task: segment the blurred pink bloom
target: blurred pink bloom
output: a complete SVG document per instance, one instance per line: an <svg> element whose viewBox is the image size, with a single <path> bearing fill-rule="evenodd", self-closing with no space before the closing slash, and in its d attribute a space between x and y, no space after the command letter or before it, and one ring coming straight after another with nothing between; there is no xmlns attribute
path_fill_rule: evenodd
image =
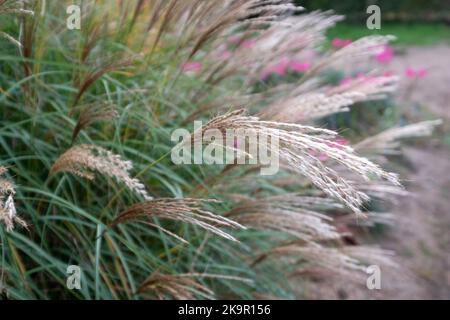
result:
<svg viewBox="0 0 450 320"><path fill-rule="evenodd" d="M286 72L286 70L289 64L289 60L285 57L284 57L277 63L273 65L270 65L263 69L260 78L262 80L266 79L270 74L276 74L280 76L284 76Z"/></svg>
<svg viewBox="0 0 450 320"><path fill-rule="evenodd" d="M346 138L339 137L337 139L336 137L335 143L340 144L338 145L344 146L348 144L348 140L344 139Z"/></svg>
<svg viewBox="0 0 450 320"><path fill-rule="evenodd" d="M405 71L405 73L406 77L413 78L415 77L415 71L411 68L407 68Z"/></svg>
<svg viewBox="0 0 450 320"><path fill-rule="evenodd" d="M420 69L419 68L416 72L418 77L423 77L427 75L427 70L424 68Z"/></svg>
<svg viewBox="0 0 450 320"><path fill-rule="evenodd" d="M290 60L286 57L282 57L278 63L271 65L270 65L263 69L263 70L260 77L262 81L263 80L265 79L271 74L275 74L283 77L288 69L297 72L303 72L307 71L310 67L310 63L301 63L297 61L293 60Z"/></svg>
<svg viewBox="0 0 450 320"><path fill-rule="evenodd" d="M341 149L343 148L341 147L348 145L348 140L344 138L340 137L337 137L334 142L335 143L326 143L331 147L335 147ZM311 149L310 154L314 156L319 160L323 162L327 160L328 158L328 156L324 153L319 153L317 154L313 149L312 151Z"/></svg>
<svg viewBox="0 0 450 320"><path fill-rule="evenodd" d="M228 49L228 45L226 43L222 43L217 47L216 51L221 52L226 51Z"/></svg>
<svg viewBox="0 0 450 320"><path fill-rule="evenodd" d="M288 58L282 58L279 62L272 67L272 72L278 75L282 76L285 74L287 66L288 66L289 62L287 59Z"/></svg>
<svg viewBox="0 0 450 320"><path fill-rule="evenodd" d="M342 85L346 85L354 80L352 77L344 77L344 78L340 80L339 84Z"/></svg>
<svg viewBox="0 0 450 320"><path fill-rule="evenodd" d="M386 71L381 75L367 75L362 73L358 73L355 77L347 76L340 80L339 85L345 86L354 81L356 81L366 83L376 82L378 80L384 77L388 77L393 75L394 74L390 71Z"/></svg>
<svg viewBox="0 0 450 320"><path fill-rule="evenodd" d="M405 73L406 77L411 78L419 78L423 77L427 75L427 70L424 68L419 69L415 70L413 68L409 67L405 70Z"/></svg>
<svg viewBox="0 0 450 320"><path fill-rule="evenodd" d="M229 59L232 55L232 53L228 50L226 50L222 52L219 55L219 59L225 60Z"/></svg>
<svg viewBox="0 0 450 320"><path fill-rule="evenodd" d="M182 63L180 67L183 72L194 72L194 73L199 71L201 67L201 63L199 62L189 62L185 63Z"/></svg>
<svg viewBox="0 0 450 320"><path fill-rule="evenodd" d="M232 35L234 36L229 36L227 39L228 42L234 44L240 41L241 37L240 36Z"/></svg>
<svg viewBox="0 0 450 320"><path fill-rule="evenodd" d="M272 72L270 72L266 69L264 69L261 73L260 77L260 81L261 79L262 81L266 79L270 74Z"/></svg>
<svg viewBox="0 0 450 320"><path fill-rule="evenodd" d="M362 81L371 80L371 77L367 76L366 75L362 73L358 73L356 76L352 77L351 76L345 77L340 81L340 85L346 85L356 80Z"/></svg>
<svg viewBox="0 0 450 320"><path fill-rule="evenodd" d="M254 39L246 39L248 40L244 40L241 44L241 47L247 49L251 48L256 42Z"/></svg>
<svg viewBox="0 0 450 320"><path fill-rule="evenodd" d="M362 73L358 73L356 77L357 80L366 80L370 79L370 76L366 76L366 75Z"/></svg>
<svg viewBox="0 0 450 320"><path fill-rule="evenodd" d="M308 63L301 63L294 60L293 60L289 62L288 68L293 71L298 72L304 72L308 70L310 66Z"/></svg>
<svg viewBox="0 0 450 320"><path fill-rule="evenodd" d="M317 158L319 160L323 162L327 160L328 158L328 156L326 154L322 153L318 155Z"/></svg>
<svg viewBox="0 0 450 320"><path fill-rule="evenodd" d="M224 43L222 43L216 50L214 53L215 60L216 59L221 60L225 60L229 59L232 55L231 51L228 50L228 46Z"/></svg>
<svg viewBox="0 0 450 320"><path fill-rule="evenodd" d="M389 63L393 58L394 53L392 48L389 46L385 45L379 53L375 55L375 60L380 63Z"/></svg>
<svg viewBox="0 0 450 320"><path fill-rule="evenodd" d="M336 49L341 47L342 40L339 38L335 38L333 39L332 39L331 43L334 48L336 48Z"/></svg>
<svg viewBox="0 0 450 320"><path fill-rule="evenodd" d="M254 39L243 39L242 36L238 36L234 35L236 36L231 36L227 38L227 42L230 44L234 44L234 45L238 44L241 48L243 48L247 49L252 47L256 42L256 40Z"/></svg>
<svg viewBox="0 0 450 320"><path fill-rule="evenodd" d="M315 50L305 49L302 54L303 60L309 61L313 61L316 57L317 55L315 51L313 51Z"/></svg>
<svg viewBox="0 0 450 320"><path fill-rule="evenodd" d="M352 43L352 41L348 39L346 39L334 38L331 43L332 45L335 49L339 49L344 47Z"/></svg>

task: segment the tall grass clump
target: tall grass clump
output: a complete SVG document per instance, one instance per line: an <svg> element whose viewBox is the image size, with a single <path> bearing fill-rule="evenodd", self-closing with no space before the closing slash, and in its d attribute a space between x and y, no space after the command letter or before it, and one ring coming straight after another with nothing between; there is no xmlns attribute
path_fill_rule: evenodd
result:
<svg viewBox="0 0 450 320"><path fill-rule="evenodd" d="M369 211L371 199L389 200L405 194L397 175L386 171L373 161L384 160L397 149L399 138L429 134L436 122L428 122L390 130L351 144L336 132L318 125L324 117L348 111L354 103L389 99L399 78L372 73L369 80L358 79L344 84L328 81L329 72L351 73L365 64L392 36L369 36L336 51L324 50L324 32L342 18L328 11L305 14L289 0L171 0L81 1L81 30L68 30L66 9L73 1L4 1L0 1L0 115L0 177L0 291L10 299L72 299L211 298L306 297L303 287L309 271L323 272L322 276L335 272L357 281L368 263L390 263L390 253L349 239L356 221L379 221L377 212ZM207 130L251 129L266 137L278 139L281 169L275 176L259 175L260 164L240 165L238 161L225 165L174 165L169 154L176 143L170 140L173 130L181 128L190 130L192 142ZM71 290L66 287L67 267L74 264L82 269L81 290ZM203 126L195 132L192 127L193 120L203 120Z"/></svg>

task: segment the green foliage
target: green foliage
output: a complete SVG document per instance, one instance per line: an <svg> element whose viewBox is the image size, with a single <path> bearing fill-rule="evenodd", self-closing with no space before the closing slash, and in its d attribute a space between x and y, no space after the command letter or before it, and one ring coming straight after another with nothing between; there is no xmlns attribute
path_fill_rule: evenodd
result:
<svg viewBox="0 0 450 320"><path fill-rule="evenodd" d="M343 0L339 1L327 0L297 0L295 2L311 11L326 8L332 9L338 13L346 15L350 20L364 22L366 15L366 10L368 6L374 4L380 7L384 19L391 21L427 21L431 20L440 21L449 21L450 6L447 1L435 0L398 0L394 1L386 0L369 1L351 0Z"/></svg>
<svg viewBox="0 0 450 320"><path fill-rule="evenodd" d="M245 254L251 255L253 249L243 243L231 243L207 235L198 228L178 223L164 224L189 242L188 246L160 231L136 224L121 225L112 230L106 224L129 205L139 200L115 181L97 176L93 182L64 173L48 176L49 171L54 161L71 146L71 136L76 124L76 118L70 112L77 92L76 81L81 72L95 68L96 60L100 62L115 52L123 54L127 49L124 44L131 35L124 32L116 36L96 40L92 66L80 64L75 60L87 35L80 31L52 33L53 26L65 26L64 14L54 2L45 16L41 17L37 28L32 57L24 59L18 55L18 48L5 39L0 39L0 103L1 121L0 136L1 164L9 168L9 178L16 186L15 200L19 213L29 223L29 231L17 228L9 234L0 226L1 275L0 283L10 299L138 299L142 297L137 291L138 286L155 270L169 274L192 272L239 276L256 280L257 274L246 266ZM131 66L106 74L92 84L81 98L79 104L105 101L115 106L120 116L111 121L97 123L81 132L74 143L98 144L134 162L134 174L138 174L153 196L181 198L194 195L196 188L209 176L221 170L217 167L207 171L199 166L183 166L174 170L169 153L174 143L170 139L170 134L195 107L188 98L190 94L204 90L206 84L180 73L175 83L168 75L179 72L179 61L172 59L175 47L166 46L144 58L137 56ZM274 276L276 281L265 280L251 283L218 279L199 279L222 297L252 298L252 292L259 291L282 297L291 297L286 289L289 285L279 276L281 272L268 265L263 272ZM69 290L66 286L66 267L71 264L78 265L82 268L82 290ZM11 19L5 28L13 34L17 29L17 20ZM27 77L22 75L24 63L31 65L34 72ZM215 212L225 212L229 207L229 203L214 205ZM210 190L208 196L223 200L223 195ZM252 236L252 232L246 232L241 239ZM255 238L263 233L255 231Z"/></svg>
<svg viewBox="0 0 450 320"><path fill-rule="evenodd" d="M355 40L365 36L376 34L387 35L394 35L397 39L393 44L396 46L417 46L436 45L440 43L450 43L450 28L448 25L436 23L431 24L421 23L382 23L381 30L370 30L365 27L365 23L339 23L333 28L327 29L327 37L330 41L335 38L339 38Z"/></svg>
<svg viewBox="0 0 450 320"><path fill-rule="evenodd" d="M208 119L231 108L222 101L235 95L270 92L268 101L272 102L271 89L285 88L311 78L314 74L288 73L282 80L273 75L253 86L239 71L229 78L221 79L196 77L181 71L180 64L196 59L201 60L208 51L208 41L221 26L213 18L211 31L202 23L209 18L210 8L202 3L205 15L185 26L178 39L166 19L171 15L163 14L154 21L148 13L138 22L145 2L121 1L119 10L112 1L101 2L84 16L82 31L65 29L65 12L63 2L47 1L45 11L42 2L34 2L35 17L9 17L1 22L3 30L22 43L20 49L8 39L0 38L0 165L8 168L7 180L15 184L15 202L18 213L29 225L29 230L17 227L10 233L0 226L0 292L6 290L8 297L14 299L140 299L149 297L138 288L151 274L160 273L167 275L197 274L222 275L218 277L198 277L197 282L213 290L218 298L237 298L248 299L263 295L292 299L302 291L301 280L293 282L288 276L295 274L297 263L309 264L301 255L288 261L267 262L261 253L273 249L275 244L293 243L293 239L283 232L253 229L230 231L240 242L229 241L212 235L200 227L178 221L152 220L153 226L135 223L120 224L112 227L110 222L131 205L144 200L109 175L97 175L93 181L65 172L49 173L56 160L75 144L99 145L133 163L132 177L141 180L154 198L214 198L221 202L205 204L205 209L223 216L230 212L239 197L255 198L293 191L327 200L310 182L299 179L298 185L283 185L257 175L249 175L249 167L227 166L174 165L170 158L172 131L177 128L192 129L191 119ZM354 136L360 137L362 130L353 123L374 125L380 117L391 118L389 101L383 100L361 119L361 114L353 112L329 119L339 131L345 126L355 128ZM112 119L101 118L85 127L78 125L85 107L99 104L112 105L119 115ZM67 266L80 265L82 272L82 290L69 290L66 285ZM318 86L338 82L339 72L317 75ZM276 177L282 179L292 178L292 173L287 171ZM154 225L162 227L184 239L185 243ZM222 106L207 108L208 104L218 100ZM185 2L179 0L177 9L183 12ZM335 213L345 213L343 207L336 205ZM356 164L373 165L363 158ZM236 20L239 12L226 12ZM238 90L245 85L249 86L248 92ZM247 107L256 113L258 105ZM195 45L184 41L196 39ZM310 242L296 239L299 244ZM310 32L322 32L311 27ZM355 156L348 161L361 159ZM171 31L164 35L165 28Z"/></svg>

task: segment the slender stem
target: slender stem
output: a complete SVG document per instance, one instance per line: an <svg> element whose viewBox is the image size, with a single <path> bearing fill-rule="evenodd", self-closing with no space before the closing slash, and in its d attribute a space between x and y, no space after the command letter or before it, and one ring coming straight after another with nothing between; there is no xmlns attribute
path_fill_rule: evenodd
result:
<svg viewBox="0 0 450 320"><path fill-rule="evenodd" d="M101 243L102 239L101 235L103 231L103 225L101 224L97 224L96 240L95 265L95 300L99 300L99 288L100 282L99 284L100 279L99 275L100 267Z"/></svg>

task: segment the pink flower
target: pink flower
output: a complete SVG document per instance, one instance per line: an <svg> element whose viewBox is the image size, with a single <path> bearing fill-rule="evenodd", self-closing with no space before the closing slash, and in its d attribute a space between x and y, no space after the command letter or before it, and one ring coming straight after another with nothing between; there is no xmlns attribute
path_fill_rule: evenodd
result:
<svg viewBox="0 0 450 320"><path fill-rule="evenodd" d="M405 73L406 77L413 78L415 77L415 71L411 68L407 68L405 71Z"/></svg>
<svg viewBox="0 0 450 320"><path fill-rule="evenodd" d="M232 44L234 44L240 41L241 37L234 35L230 36L227 39L228 42Z"/></svg>
<svg viewBox="0 0 450 320"><path fill-rule="evenodd" d="M246 39L248 40L244 40L241 44L241 47L247 49L251 48L256 42L254 39Z"/></svg>
<svg viewBox="0 0 450 320"><path fill-rule="evenodd" d="M334 48L336 48L336 49L341 47L341 39L337 38L334 38L331 43Z"/></svg>
<svg viewBox="0 0 450 320"><path fill-rule="evenodd" d="M215 59L220 60L228 60L232 55L231 51L228 50L228 46L224 43L223 43L214 51L213 55Z"/></svg>
<svg viewBox="0 0 450 320"><path fill-rule="evenodd" d="M222 43L217 47L216 51L218 52L222 52L227 50L228 49L228 45L226 43Z"/></svg>
<svg viewBox="0 0 450 320"><path fill-rule="evenodd" d="M226 60L228 60L232 55L232 53L230 51L226 50L222 52L219 55L219 59Z"/></svg>
<svg viewBox="0 0 450 320"><path fill-rule="evenodd" d="M279 62L272 67L272 72L278 75L282 76L284 75L289 64L289 62L287 58L282 58Z"/></svg>
<svg viewBox="0 0 450 320"><path fill-rule="evenodd" d="M383 46L381 51L375 55L375 60L380 63L389 63L393 58L393 50L390 46L384 45L386 46Z"/></svg>
<svg viewBox="0 0 450 320"><path fill-rule="evenodd" d="M289 60L285 57L284 57L277 63L273 65L270 65L263 69L260 78L262 80L266 79L270 74L276 74L280 76L284 76L287 68L289 64Z"/></svg>
<svg viewBox="0 0 450 320"><path fill-rule="evenodd" d="M272 73L269 70L265 69L261 72L260 79L261 81L262 79L262 81L266 79L267 79L267 77Z"/></svg>
<svg viewBox="0 0 450 320"><path fill-rule="evenodd" d="M325 162L328 158L328 156L326 154L322 153L320 153L317 157L318 160L322 162Z"/></svg>
<svg viewBox="0 0 450 320"><path fill-rule="evenodd" d="M356 77L357 80L359 80L363 81L371 78L362 73L358 73Z"/></svg>
<svg viewBox="0 0 450 320"><path fill-rule="evenodd" d="M301 63L294 60L293 60L289 62L288 68L293 71L298 72L304 72L308 70L310 66L308 63Z"/></svg>
<svg viewBox="0 0 450 320"><path fill-rule="evenodd" d="M335 143L337 143L339 145L344 146L348 145L348 140L345 140L347 139L341 137L337 137L335 141Z"/></svg>
<svg viewBox="0 0 450 320"><path fill-rule="evenodd" d="M405 73L406 77L411 78L421 78L426 76L427 74L427 70L424 68L422 68L415 70L413 68L409 67L405 70Z"/></svg>
<svg viewBox="0 0 450 320"><path fill-rule="evenodd" d="M182 63L180 67L183 72L191 72L195 73L199 71L201 67L201 63L199 62L189 62L185 63Z"/></svg>
<svg viewBox="0 0 450 320"><path fill-rule="evenodd" d="M424 68L420 69L419 68L416 72L416 73L418 77L423 77L427 75L427 70Z"/></svg>
<svg viewBox="0 0 450 320"><path fill-rule="evenodd" d="M339 83L341 85L346 85L348 84L354 80L352 77L346 77L342 79L341 79Z"/></svg>
<svg viewBox="0 0 450 320"><path fill-rule="evenodd" d="M340 80L339 85L344 86L349 84L353 82L353 81L357 81L359 83L367 83L376 82L380 79L391 76L393 72L389 71L385 71L382 75L367 75L362 73L358 73L355 77L347 76Z"/></svg>
<svg viewBox="0 0 450 320"><path fill-rule="evenodd" d="M352 41L348 39L346 39L334 38L331 43L332 45L335 49L339 49L344 47L352 43Z"/></svg>
<svg viewBox="0 0 450 320"><path fill-rule="evenodd" d="M341 137L337 137L334 142L335 143L329 142L327 144L328 146L337 148L341 149L345 146L348 145L348 140L345 140L347 139ZM311 150L309 153L313 156L315 156L318 160L323 162L327 160L328 160L328 156L324 153L318 152L314 150Z"/></svg>
<svg viewBox="0 0 450 320"><path fill-rule="evenodd" d="M279 76L284 76L287 70L291 70L295 72L303 72L307 71L310 67L310 63L301 63L294 60L290 60L286 57L282 57L278 63L271 65L270 65L263 69L260 78L262 80L266 79L270 74L275 74Z"/></svg>
<svg viewBox="0 0 450 320"><path fill-rule="evenodd" d="M242 36L239 36L235 35L227 38L227 42L230 44L236 45L237 44L242 48L247 49L251 48L256 42L256 40L254 39L243 39Z"/></svg>
<svg viewBox="0 0 450 320"><path fill-rule="evenodd" d="M353 77L349 76L350 77L345 77L341 80L339 84L342 85L346 85L354 81L358 80L362 82L368 80L372 79L371 78L362 73L358 73L357 75Z"/></svg>

